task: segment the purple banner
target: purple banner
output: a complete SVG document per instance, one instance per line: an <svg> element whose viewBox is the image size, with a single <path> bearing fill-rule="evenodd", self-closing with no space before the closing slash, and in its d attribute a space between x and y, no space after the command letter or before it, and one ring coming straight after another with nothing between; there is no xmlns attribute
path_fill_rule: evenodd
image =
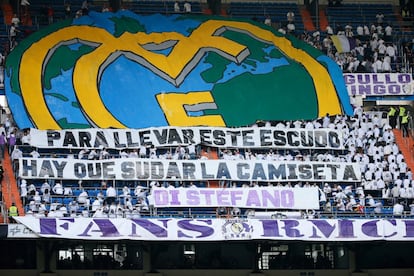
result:
<svg viewBox="0 0 414 276"><path fill-rule="evenodd" d="M349 95L364 96L396 96L413 95L413 82L411 74L399 73L376 73L370 74L362 73L356 73L354 74L344 74L345 83L346 83Z"/></svg>
<svg viewBox="0 0 414 276"><path fill-rule="evenodd" d="M156 207L216 207L220 206L245 208L266 209L295 209L299 210L314 209L319 209L319 191L317 187L301 188L267 187L256 187L252 188L168 188L153 188L151 195L151 203Z"/></svg>

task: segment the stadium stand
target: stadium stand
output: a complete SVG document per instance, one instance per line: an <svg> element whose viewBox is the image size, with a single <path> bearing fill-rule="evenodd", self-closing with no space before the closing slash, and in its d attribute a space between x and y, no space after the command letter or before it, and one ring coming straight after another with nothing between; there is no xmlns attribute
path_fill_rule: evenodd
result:
<svg viewBox="0 0 414 276"><path fill-rule="evenodd" d="M383 219L394 225L401 219L405 221L409 232L414 214L414 147L412 118L409 138L403 135L401 122L392 128L388 108L356 106L354 116L328 116L311 121L259 121L248 129L273 128L280 130L328 129L340 132L344 139L344 149L263 148L255 149L228 147L199 146L195 149L184 146L174 146L125 149L99 147L53 148L24 144L24 130L14 125L8 127L8 135L16 131L17 143L10 152L6 150L2 165L4 172L1 188L2 196L2 223L9 223L10 207L14 202L20 216L57 219L61 225L47 225L53 227L69 228L70 219L93 218L97 221L107 219L147 219L155 236L162 238L169 221L180 220L177 231L182 237L190 237L190 230L202 234L210 225L200 223L216 219L239 220L255 219L267 221L275 227L262 235L278 235L277 221L286 221L285 227L294 231L288 243L277 240L270 242L265 239L254 244L237 241L215 241L196 243L194 238L175 243L159 242L153 243L126 242L109 239L105 242L71 240L54 243L46 238L40 240L17 232L26 230L10 223L16 230L16 238L0 240L1 249L10 248L10 255L0 259L0 271L11 272L22 269L43 275L55 270L57 275L68 275L76 271L88 271L84 274L109 275L110 271L126 271L123 276L139 272L143 275L193 275L195 269L211 271L221 270L217 275L255 275L262 271L276 271L291 275L385 275L379 269L386 268L385 274L398 267L400 275L412 275L413 267L409 261L413 241L388 244L385 248L378 249L386 241L373 240L370 244L345 242L315 243L322 230L313 228L314 232L306 243L298 239L294 223L299 219L327 221L334 218L344 223L335 225L343 230L347 228L347 221L369 220L364 231L379 231L373 225ZM79 160L94 161L144 158L147 162L161 160L199 160L229 161L240 160L281 161L302 163L317 162L328 164L338 162L358 163L362 177L361 181L338 182L316 181L236 181L224 179L186 181L174 179L166 181L144 180L102 180L62 179L58 177L18 177L22 164L18 159ZM251 2L231 2L225 8L227 17L252 19L262 23L270 16L273 28L283 30L287 25L287 12L295 12L295 35L324 52L342 66L343 73L378 73L374 69L361 72L358 65L365 61L357 50L340 55L332 41L326 47L322 41L329 36L325 27L330 26L336 31L349 24L355 30L360 26L378 24L377 14L384 14L384 22L391 23L395 31L391 41L387 41L398 53L393 60L390 73L412 73L413 56L411 55L413 42L405 39L410 36L410 30L400 25L395 6L384 4L343 4L339 6L328 6L320 13L318 22L295 3ZM317 188L319 192L319 207L312 209L267 209L214 207L154 207L153 190L164 190L173 194L180 189L240 189L253 190L268 187L301 188ZM65 5L40 0L30 2L30 19L23 22L21 39L49 24L46 7L51 6L54 10L54 22L65 19ZM174 1L126 1L122 7L141 14L174 14ZM14 49L7 30L0 33L5 55ZM10 5L2 5L4 28L8 30L13 11ZM108 225L81 225L84 236L112 226ZM193 14L201 14L206 10L202 3L192 1L191 5ZM71 1L72 17L82 8L82 1ZM90 10L101 11L103 3L94 2L89 5ZM233 233L242 232L243 224L231 224ZM138 226L133 223L131 236L146 235L137 231ZM396 258L381 258L388 250L396 253ZM191 219L201 229L191 229ZM403 106L412 113L412 103ZM335 226L325 225L329 231L334 231ZM353 256L354 264L349 264L349 254ZM372 53L367 59L379 58ZM30 257L40 255L40 261ZM25 169L30 170L28 163L24 163Z"/></svg>

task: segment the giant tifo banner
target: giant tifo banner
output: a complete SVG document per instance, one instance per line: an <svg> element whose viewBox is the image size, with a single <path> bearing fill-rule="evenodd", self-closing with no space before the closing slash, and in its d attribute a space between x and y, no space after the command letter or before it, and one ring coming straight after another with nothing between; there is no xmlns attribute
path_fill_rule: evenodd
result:
<svg viewBox="0 0 414 276"><path fill-rule="evenodd" d="M197 15L139 15L129 11L99 13L91 11L88 15L55 23L32 34L19 43L7 57L5 71L5 89L8 105L19 128L57 129L97 127L102 128L141 128L165 126L217 126L236 127L252 125L258 120L278 120L315 119L330 114L353 114L341 69L333 60L305 42L279 33L275 29L258 22Z"/></svg>
<svg viewBox="0 0 414 276"><path fill-rule="evenodd" d="M30 129L31 146L42 148L111 148L115 149L130 148L136 148L142 145L147 146L153 145L157 147L165 147L181 145L200 145L217 147L222 148L255 148L266 147L308 149L344 149L342 132L334 129L280 129L272 127L233 128L211 127L161 127L157 128L137 129L99 129L95 128L83 129L49 130L44 130Z"/></svg>
<svg viewBox="0 0 414 276"><path fill-rule="evenodd" d="M32 231L30 235L34 234L44 238L51 238L85 240L135 240L158 241L162 240L173 241L211 241L234 240L293 240L316 241L373 241L377 240L398 241L414 241L414 220L396 219L377 219L373 220L363 219L344 220L338 219L295 219L269 220L247 219L175 219L171 218L155 219L120 219L98 218L37 218L26 216L14 218L19 222L23 224Z"/></svg>
<svg viewBox="0 0 414 276"><path fill-rule="evenodd" d="M361 171L358 163L331 162L276 161L254 160L177 160L126 158L103 160L87 160L52 158L19 158L19 177L26 178L46 179L50 178L94 180L151 180L160 181L183 180L222 180L245 181L267 181L271 182L280 181L324 181L333 182L337 181L350 182L356 182L361 180Z"/></svg>
<svg viewBox="0 0 414 276"><path fill-rule="evenodd" d="M364 96L406 96L414 94L414 85L411 73L370 73L372 74L364 73L349 73L344 75L345 83L346 83L349 95Z"/></svg>
<svg viewBox="0 0 414 276"><path fill-rule="evenodd" d="M281 187L256 187L252 188L179 188L175 189L155 188L151 190L151 198L150 203L156 207L160 208L171 207L216 207L220 206L246 208L263 209L295 209L299 210L314 209L319 209L319 189L315 187L287 188Z"/></svg>

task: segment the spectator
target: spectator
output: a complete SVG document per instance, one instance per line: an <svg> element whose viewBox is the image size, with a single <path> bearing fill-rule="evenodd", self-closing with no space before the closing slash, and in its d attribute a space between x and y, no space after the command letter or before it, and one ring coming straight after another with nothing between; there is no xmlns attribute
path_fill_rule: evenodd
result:
<svg viewBox="0 0 414 276"><path fill-rule="evenodd" d="M406 114L406 108L404 106L400 106L399 109L398 117L399 123L398 121L400 129L403 127L401 125L402 119Z"/></svg>
<svg viewBox="0 0 414 276"><path fill-rule="evenodd" d="M414 216L414 202L409 205L410 209L410 216Z"/></svg>
<svg viewBox="0 0 414 276"><path fill-rule="evenodd" d="M402 17L404 21L408 21L412 18L409 17L411 17L411 13L407 5L403 7L401 13Z"/></svg>
<svg viewBox="0 0 414 276"><path fill-rule="evenodd" d="M190 2L186 1L185 0L184 6L184 10L186 13L190 13L192 12L192 8Z"/></svg>
<svg viewBox="0 0 414 276"><path fill-rule="evenodd" d="M4 70L5 60L5 56L0 51L0 88L4 88Z"/></svg>
<svg viewBox="0 0 414 276"><path fill-rule="evenodd" d="M0 137L0 150L1 158L4 159L7 143L7 140L5 132L1 132Z"/></svg>
<svg viewBox="0 0 414 276"><path fill-rule="evenodd" d="M102 12L109 12L110 11L107 5L107 3L104 3L102 8Z"/></svg>
<svg viewBox="0 0 414 276"><path fill-rule="evenodd" d="M32 198L35 194L36 190L36 186L32 183L28 185L27 189L29 198Z"/></svg>
<svg viewBox="0 0 414 276"><path fill-rule="evenodd" d="M123 150L120 150L119 154L120 158L128 158L128 154L126 150L125 149L121 149Z"/></svg>
<svg viewBox="0 0 414 276"><path fill-rule="evenodd" d="M146 192L145 188L140 185L137 185L134 190L134 194L137 199L137 200L141 198L142 199L146 200Z"/></svg>
<svg viewBox="0 0 414 276"><path fill-rule="evenodd" d="M362 25L358 25L356 29L357 36L355 37L362 41L366 40L364 38L364 29Z"/></svg>
<svg viewBox="0 0 414 276"><path fill-rule="evenodd" d="M78 195L77 202L80 205L82 205L86 207L89 207L90 201L89 203L88 195L87 191L83 189L82 189L81 193Z"/></svg>
<svg viewBox="0 0 414 276"><path fill-rule="evenodd" d="M111 157L109 152L108 152L106 148L102 148L102 149L99 153L99 160L103 160L108 159Z"/></svg>
<svg viewBox="0 0 414 276"><path fill-rule="evenodd" d="M269 26L273 26L272 25L271 17L268 15L267 15L264 21L264 24Z"/></svg>
<svg viewBox="0 0 414 276"><path fill-rule="evenodd" d="M115 202L117 194L116 190L111 184L108 188L107 186L106 193L106 204L109 205L110 205Z"/></svg>
<svg viewBox="0 0 414 276"><path fill-rule="evenodd" d="M9 37L10 45L10 49L13 49L17 44L16 39L17 41L17 35L20 31L14 23L12 23L9 30Z"/></svg>
<svg viewBox="0 0 414 276"><path fill-rule="evenodd" d="M235 208L234 206L231 210L231 216L235 218L237 218L241 215L241 211L240 208L239 208L235 206Z"/></svg>
<svg viewBox="0 0 414 276"><path fill-rule="evenodd" d="M404 211L404 206L398 201L394 204L393 209L393 215L396 216L402 216Z"/></svg>
<svg viewBox="0 0 414 276"><path fill-rule="evenodd" d="M89 149L85 148L84 148L80 150L78 154L78 159L88 159L89 153Z"/></svg>
<svg viewBox="0 0 414 276"><path fill-rule="evenodd" d="M68 215L68 210L66 206L62 204L60 204L58 209L56 211L56 216L59 217L64 217Z"/></svg>
<svg viewBox="0 0 414 276"><path fill-rule="evenodd" d="M146 145L142 144L141 145L139 149L139 157L142 158L147 158L147 149Z"/></svg>
<svg viewBox="0 0 414 276"><path fill-rule="evenodd" d="M382 12L378 12L376 15L377 24L380 25L382 25L384 20L384 16Z"/></svg>
<svg viewBox="0 0 414 276"><path fill-rule="evenodd" d="M18 171L19 165L19 158L21 158L23 157L23 153L18 146L15 146L11 154L11 159L13 163L13 169L16 173Z"/></svg>
<svg viewBox="0 0 414 276"><path fill-rule="evenodd" d="M27 205L26 204L27 197L28 193L27 186L27 181L25 179L21 179L20 184L20 195L22 202L23 206Z"/></svg>
<svg viewBox="0 0 414 276"><path fill-rule="evenodd" d="M45 193L46 190L50 191L51 188L48 182L45 180L41 186L40 191L42 194Z"/></svg>
<svg viewBox="0 0 414 276"><path fill-rule="evenodd" d="M40 154L39 153L36 149L37 148L33 147L31 153L30 151L30 156L33 158L40 158Z"/></svg>
<svg viewBox="0 0 414 276"><path fill-rule="evenodd" d="M128 154L128 158L139 158L139 155L136 149L131 149L133 150L130 150Z"/></svg>
<svg viewBox="0 0 414 276"><path fill-rule="evenodd" d="M294 23L295 19L295 15L293 11L288 11L286 15L287 20L288 24L290 23Z"/></svg>
<svg viewBox="0 0 414 276"><path fill-rule="evenodd" d="M29 14L29 10L30 2L27 0L21 0L20 6L21 4L21 10L23 13L25 17Z"/></svg>
<svg viewBox="0 0 414 276"><path fill-rule="evenodd" d="M33 196L33 200L36 205L40 205L41 201L41 197L39 192L37 191L35 191L35 195Z"/></svg>
<svg viewBox="0 0 414 276"><path fill-rule="evenodd" d="M82 10L78 10L77 12L76 10L75 17L75 18L79 18L84 15L83 14Z"/></svg>
<svg viewBox="0 0 414 276"><path fill-rule="evenodd" d="M157 148L153 145L151 145L149 149L149 158L152 159L158 159L157 152Z"/></svg>
<svg viewBox="0 0 414 276"><path fill-rule="evenodd" d="M380 202L376 202L374 205L374 214L378 215L381 214L382 214L383 210L382 211L383 207L383 204Z"/></svg>
<svg viewBox="0 0 414 276"><path fill-rule="evenodd" d="M392 42L392 30L393 30L390 24L389 24L385 27L384 32L384 38L386 42Z"/></svg>
<svg viewBox="0 0 414 276"><path fill-rule="evenodd" d="M14 24L15 27L18 28L20 24L20 20L16 13L14 14L13 15L13 16L11 20L11 24Z"/></svg>
<svg viewBox="0 0 414 276"><path fill-rule="evenodd" d="M409 137L409 122L411 118L410 116L410 112L408 110L402 117L401 122L401 126L403 134L403 137ZM1 147L1 143L0 145ZM1 138L1 135L0 137ZM0 140L1 142L1 139Z"/></svg>
<svg viewBox="0 0 414 276"><path fill-rule="evenodd" d="M11 206L9 208L8 213L9 219L9 223L16 223L15 219L13 218L18 216L18 211L17 206L16 208L14 201Z"/></svg>
<svg viewBox="0 0 414 276"><path fill-rule="evenodd" d="M292 22L291 22L287 24L287 33L293 35L295 35L295 32L296 28L294 23Z"/></svg>
<svg viewBox="0 0 414 276"><path fill-rule="evenodd" d="M392 62L396 62L397 60L397 55L396 57L397 51L396 46L394 44L390 43L389 42L386 46L386 56L387 54L390 58L390 63Z"/></svg>
<svg viewBox="0 0 414 276"><path fill-rule="evenodd" d="M88 15L89 9L89 4L87 0L85 0L84 2L83 0L81 7L82 15Z"/></svg>
<svg viewBox="0 0 414 276"><path fill-rule="evenodd" d="M333 35L334 33L332 27L328 25L326 28L326 34L329 35Z"/></svg>
<svg viewBox="0 0 414 276"><path fill-rule="evenodd" d="M391 106L389 109L388 114L389 121L391 128L396 128L397 122L397 111L395 107Z"/></svg>
<svg viewBox="0 0 414 276"><path fill-rule="evenodd" d="M130 188L129 190L128 186L124 186L122 189L122 196L125 197L129 196L130 194Z"/></svg>
<svg viewBox="0 0 414 276"><path fill-rule="evenodd" d="M51 195L50 193L50 189L46 188L42 194L41 198L42 200L42 202L46 203L50 203L50 199Z"/></svg>
<svg viewBox="0 0 414 276"><path fill-rule="evenodd" d="M79 207L78 202L76 200L72 200L68 205L68 207L69 213L71 217L76 217L77 211L78 213Z"/></svg>
<svg viewBox="0 0 414 276"><path fill-rule="evenodd" d="M65 6L64 10L65 8L65 19L67 19L71 17L71 6L70 2L66 2Z"/></svg>
<svg viewBox="0 0 414 276"><path fill-rule="evenodd" d="M99 155L95 149L91 149L88 154L87 159L90 160L97 160L99 159Z"/></svg>
<svg viewBox="0 0 414 276"><path fill-rule="evenodd" d="M349 37L353 37L354 33L353 35L352 26L350 25L346 25L345 28L345 36Z"/></svg>
<svg viewBox="0 0 414 276"><path fill-rule="evenodd" d="M47 8L47 12L48 22L49 26L51 24L53 24L54 18L54 10L52 6L50 4Z"/></svg>
<svg viewBox="0 0 414 276"><path fill-rule="evenodd" d="M102 203L100 199L99 198L95 198L95 199L92 203L91 211L94 212L100 208L102 207Z"/></svg>
<svg viewBox="0 0 414 276"><path fill-rule="evenodd" d="M114 200L113 202L110 203L112 204L108 204L109 206L108 213L108 217L111 218L116 218L117 216L117 206Z"/></svg>
<svg viewBox="0 0 414 276"><path fill-rule="evenodd" d="M53 186L52 190L55 195L57 195L62 196L64 192L62 184L59 182L58 182Z"/></svg>
<svg viewBox="0 0 414 276"><path fill-rule="evenodd" d="M382 70L381 68L382 73L391 73L392 70L391 65L390 58L389 56L385 56L383 59L382 66Z"/></svg>
<svg viewBox="0 0 414 276"><path fill-rule="evenodd" d="M12 154L12 152L16 144L17 138L16 140L15 130L12 130L7 137L8 145L8 153L11 154Z"/></svg>
<svg viewBox="0 0 414 276"><path fill-rule="evenodd" d="M28 129L24 130L23 135L21 139L22 145L30 145L31 140L30 131L31 130L26 130Z"/></svg>
<svg viewBox="0 0 414 276"><path fill-rule="evenodd" d="M73 194L72 188L70 187L63 187L63 195L68 196L72 196Z"/></svg>
<svg viewBox="0 0 414 276"><path fill-rule="evenodd" d="M175 1L174 6L174 12L179 13L177 12L181 12L180 6L178 1Z"/></svg>
<svg viewBox="0 0 414 276"><path fill-rule="evenodd" d="M228 211L226 207L217 207L216 212L217 217L220 218L227 218L228 214Z"/></svg>

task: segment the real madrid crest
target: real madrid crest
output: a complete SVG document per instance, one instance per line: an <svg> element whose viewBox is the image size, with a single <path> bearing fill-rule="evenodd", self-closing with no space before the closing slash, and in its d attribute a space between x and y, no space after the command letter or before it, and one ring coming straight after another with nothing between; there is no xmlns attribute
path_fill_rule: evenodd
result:
<svg viewBox="0 0 414 276"><path fill-rule="evenodd" d="M251 237L251 233L253 232L253 228L246 219L227 219L223 225L222 228L222 232L225 239L250 239Z"/></svg>

